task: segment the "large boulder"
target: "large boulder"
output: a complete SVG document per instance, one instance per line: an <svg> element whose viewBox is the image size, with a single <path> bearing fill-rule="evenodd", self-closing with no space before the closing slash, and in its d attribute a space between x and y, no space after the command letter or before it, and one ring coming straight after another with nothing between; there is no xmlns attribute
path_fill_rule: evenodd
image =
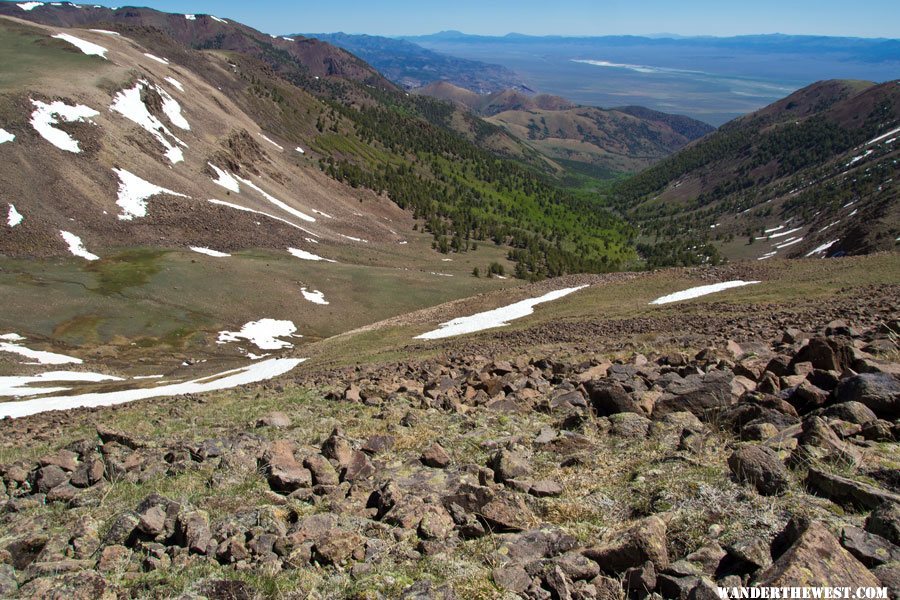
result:
<svg viewBox="0 0 900 600"><path fill-rule="evenodd" d="M890 541L894 544L900 546L900 504L893 502L885 502L877 507L869 516L866 522L865 527L866 531L882 537Z"/></svg>
<svg viewBox="0 0 900 600"><path fill-rule="evenodd" d="M835 398L837 402L858 402L869 408L880 418L890 420L900 418L900 380L895 376L884 373L865 373L844 379L835 390Z"/></svg>
<svg viewBox="0 0 900 600"><path fill-rule="evenodd" d="M675 412L689 411L702 420L708 421L736 402L731 383L733 375L724 371L714 371L704 376L696 375L689 376L682 382L677 382L669 386L666 390L666 394L656 402L653 411L654 420L667 414Z"/></svg>
<svg viewBox="0 0 900 600"><path fill-rule="evenodd" d="M839 544L838 540L820 523L812 521L789 548L769 568L755 576L755 585L762 587L880 587L880 582L868 569Z"/></svg>
<svg viewBox="0 0 900 600"><path fill-rule="evenodd" d="M584 555L598 563L601 569L608 574L619 574L630 568L639 567L649 560L658 568L665 568L669 562L666 544L666 523L657 516L651 516L640 521L623 531L613 535L603 544L586 549Z"/></svg>
<svg viewBox="0 0 900 600"><path fill-rule="evenodd" d="M302 487L310 487L312 483L312 473L301 465L296 459L294 453L294 443L286 440L279 440L272 443L265 455L265 461L268 474L268 481L272 489L277 492L290 493Z"/></svg>
<svg viewBox="0 0 900 600"><path fill-rule="evenodd" d="M736 450L728 459L728 464L734 476L738 481L754 485L761 495L778 495L787 491L791 480L789 472L776 453L768 447L757 445L747 445Z"/></svg>
<svg viewBox="0 0 900 600"><path fill-rule="evenodd" d="M842 506L867 510L875 509L885 502L900 503L900 495L894 493L875 486L825 472L815 468L810 468L806 480L807 487L813 492L823 496Z"/></svg>
<svg viewBox="0 0 900 600"><path fill-rule="evenodd" d="M607 416L624 412L644 414L638 403L619 383L605 380L587 382L586 387L593 407L598 416Z"/></svg>

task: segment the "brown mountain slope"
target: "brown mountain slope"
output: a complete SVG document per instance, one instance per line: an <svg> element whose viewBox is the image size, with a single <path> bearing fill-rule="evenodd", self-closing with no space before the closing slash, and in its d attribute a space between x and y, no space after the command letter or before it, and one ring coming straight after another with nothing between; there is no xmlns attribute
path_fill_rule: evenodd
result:
<svg viewBox="0 0 900 600"><path fill-rule="evenodd" d="M856 81L826 81L813 84L759 111L727 123L717 131L622 185L617 195L619 208L628 211L649 239L680 240L687 246L698 246L698 242L714 241L725 255L734 258L828 256L865 253L894 248L900 234L900 195L897 136L900 132L900 85L895 81L878 84Z"/></svg>
<svg viewBox="0 0 900 600"><path fill-rule="evenodd" d="M66 4L51 5L47 4L25 11L17 3L3 2L0 6L0 14L58 27L86 27L107 29L124 33L145 43L152 49L155 41L162 44L173 41L190 48L228 50L259 58L284 75L305 75L315 77L333 76L386 88L395 87L363 61L341 49L319 40L303 38L281 38L264 34L240 23L209 15L186 15L165 13L150 9L129 7L118 9Z"/></svg>
<svg viewBox="0 0 900 600"><path fill-rule="evenodd" d="M575 170L603 177L622 172L636 172L671 154L693 140L713 130L710 126L689 118L636 107L608 110L590 107L579 107L563 98L547 95L530 96L516 90L508 90L487 95L480 95L445 82L439 82L420 89L417 93L441 99L468 109L527 143L552 160Z"/></svg>

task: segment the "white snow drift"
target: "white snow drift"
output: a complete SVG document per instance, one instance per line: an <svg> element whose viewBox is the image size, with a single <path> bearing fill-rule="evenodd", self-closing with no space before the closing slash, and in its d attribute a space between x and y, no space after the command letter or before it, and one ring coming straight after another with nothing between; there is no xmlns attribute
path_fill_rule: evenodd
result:
<svg viewBox="0 0 900 600"><path fill-rule="evenodd" d="M25 219L17 210L13 204L8 204L9 208L8 212L7 221L8 226L11 228L18 226Z"/></svg>
<svg viewBox="0 0 900 600"><path fill-rule="evenodd" d="M98 56L104 59L106 59L107 48L91 42L86 41L66 33L62 33L52 36L54 39L60 39L74 45L86 55Z"/></svg>
<svg viewBox="0 0 900 600"><path fill-rule="evenodd" d="M451 337L509 325L509 321L519 319L532 314L536 305L556 300L588 287L586 284L576 287L560 289L536 298L523 300L510 305L464 317L457 318L441 324L438 329L416 336L416 339L438 339Z"/></svg>
<svg viewBox="0 0 900 600"><path fill-rule="evenodd" d="M301 287L301 293L306 300L312 303L320 305L329 305L329 301L325 300L324 293L320 291L316 290L309 291L306 287Z"/></svg>
<svg viewBox="0 0 900 600"><path fill-rule="evenodd" d="M87 382L91 383L109 381L123 381L118 377L86 372L55 371L42 373L35 376L10 376L0 377L0 397L15 397L30 396L67 391L69 387L28 387L34 384L42 384L50 382Z"/></svg>
<svg viewBox="0 0 900 600"><path fill-rule="evenodd" d="M29 349L16 342L20 342L25 340L25 338L14 333L0 336L0 340L6 340L0 343L0 351L17 354L33 360L33 362L25 364L47 364L51 365L72 364L80 364L84 361L80 359L60 354Z"/></svg>
<svg viewBox="0 0 900 600"><path fill-rule="evenodd" d="M303 337L296 335L297 329L293 322L286 320L267 319L246 323L238 332L221 331L217 339L219 344L237 341L241 339L247 340L263 350L275 350L294 347L291 343L277 338L290 337Z"/></svg>
<svg viewBox="0 0 900 600"><path fill-rule="evenodd" d="M83 258L89 261L94 261L99 260L100 257L87 251L80 237L70 232L60 230L60 234L61 236L68 246L70 253L78 257Z"/></svg>
<svg viewBox="0 0 900 600"><path fill-rule="evenodd" d="M35 100L31 100L36 109L32 114L30 122L32 126L44 139L60 149L74 153L81 153L78 141L74 139L67 133L54 127L61 122L82 122L98 115L99 112L83 105L69 105L61 101L55 101L49 104Z"/></svg>
<svg viewBox="0 0 900 600"><path fill-rule="evenodd" d="M661 305L691 299L733 288L760 283L759 281L748 281L737 280L720 283L696 287L664 296L652 301L650 305Z"/></svg>
<svg viewBox="0 0 900 600"><path fill-rule="evenodd" d="M184 160L182 148L188 148L186 144L178 138L155 116L151 114L141 97L143 89L155 90L161 97L163 101L162 109L172 124L184 130L190 130L190 125L182 115L179 103L175 100L163 89L144 80L139 80L132 88L119 91L115 96L110 109L130 120L151 134L166 150L165 155L174 164Z"/></svg>
<svg viewBox="0 0 900 600"><path fill-rule="evenodd" d="M230 191L236 193L240 193L240 189L238 181L229 173L219 168L211 163L207 164L217 174L217 178L212 181Z"/></svg>
<svg viewBox="0 0 900 600"><path fill-rule="evenodd" d="M338 262L333 260L324 258L319 256L300 249L288 248L288 252L295 257L305 260L314 261L321 261L334 263Z"/></svg>
<svg viewBox="0 0 900 600"><path fill-rule="evenodd" d="M221 258L230 257L231 255L227 253L221 252L207 248L203 247L193 247L193 246L189 248L194 252L206 255L212 257L217 258Z"/></svg>
<svg viewBox="0 0 900 600"><path fill-rule="evenodd" d="M117 204L122 208L123 212L119 216L119 220L131 220L137 217L145 217L147 213L147 200L151 197L158 194L167 194L178 197L189 198L187 196L150 183L123 169L113 169L120 181L118 192Z"/></svg>
<svg viewBox="0 0 900 600"><path fill-rule="evenodd" d="M54 410L64 410L81 407L95 407L116 405L150 398L202 393L232 388L274 378L290 371L307 359L272 359L211 376L182 383L174 383L151 388L144 388L113 392L84 394L73 396L55 396L15 402L0 403L0 418L6 417L17 418Z"/></svg>
<svg viewBox="0 0 900 600"><path fill-rule="evenodd" d="M308 222L316 222L316 219L292 207L269 194L249 180L244 179L234 174L234 176L237 180L258 193L268 200L271 203L292 215Z"/></svg>
<svg viewBox="0 0 900 600"><path fill-rule="evenodd" d="M0 128L0 144L2 144L14 141L16 136L2 128Z"/></svg>

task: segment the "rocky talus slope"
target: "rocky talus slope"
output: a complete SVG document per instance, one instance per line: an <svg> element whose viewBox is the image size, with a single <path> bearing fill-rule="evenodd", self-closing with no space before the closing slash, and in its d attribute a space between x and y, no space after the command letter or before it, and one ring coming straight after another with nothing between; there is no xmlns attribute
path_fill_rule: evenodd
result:
<svg viewBox="0 0 900 600"><path fill-rule="evenodd" d="M895 598L900 591L900 484L896 443L900 437L899 320L890 308L879 315L778 331L777 335L714 344L699 351L631 352L579 361L521 353L509 360L452 350L445 356L370 368L360 367L307 375L214 404L193 396L154 402L152 406L52 413L1 423L3 457L19 456L0 467L0 597L59 598L177 597L184 598L326 597L383 598L717 598L716 586L754 585L887 587ZM160 429L153 436L129 431L128 418L148 420Z"/></svg>

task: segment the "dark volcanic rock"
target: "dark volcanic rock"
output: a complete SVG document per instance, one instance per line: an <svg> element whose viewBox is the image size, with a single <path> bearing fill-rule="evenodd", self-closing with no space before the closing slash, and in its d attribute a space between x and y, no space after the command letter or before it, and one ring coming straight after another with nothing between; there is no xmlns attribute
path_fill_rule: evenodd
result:
<svg viewBox="0 0 900 600"><path fill-rule="evenodd" d="M610 574L619 574L632 567L638 567L649 560L662 569L668 565L668 555L666 547L666 524L658 517L652 516L640 521L628 529L612 536L609 541L601 545L592 547L584 551L584 555L598 563L601 569Z"/></svg>
<svg viewBox="0 0 900 600"><path fill-rule="evenodd" d="M835 398L837 402L859 402L873 411L879 418L890 420L900 418L900 381L893 375L882 373L865 373L845 379L840 383L835 391Z"/></svg>
<svg viewBox="0 0 900 600"><path fill-rule="evenodd" d="M863 509L874 509L884 502L900 503L900 495L888 491L874 486L847 478L827 473L812 467L808 473L806 484L812 491L830 499L835 503L845 506Z"/></svg>
<svg viewBox="0 0 900 600"><path fill-rule="evenodd" d="M872 568L887 563L900 561L900 548L888 540L859 528L847 526L842 529L840 542L842 546L867 567Z"/></svg>
<svg viewBox="0 0 900 600"><path fill-rule="evenodd" d="M747 445L736 450L727 461L732 473L738 481L748 483L755 486L759 493L765 495L776 495L784 493L789 487L791 479L790 473L774 451L768 447L756 445Z"/></svg>
<svg viewBox="0 0 900 600"><path fill-rule="evenodd" d="M759 586L774 587L819 587L835 585L839 581L841 586L858 587L879 587L878 579L861 563L843 548L834 537L821 523L813 522L799 536L786 552L779 557L772 566L756 576L755 584Z"/></svg>

